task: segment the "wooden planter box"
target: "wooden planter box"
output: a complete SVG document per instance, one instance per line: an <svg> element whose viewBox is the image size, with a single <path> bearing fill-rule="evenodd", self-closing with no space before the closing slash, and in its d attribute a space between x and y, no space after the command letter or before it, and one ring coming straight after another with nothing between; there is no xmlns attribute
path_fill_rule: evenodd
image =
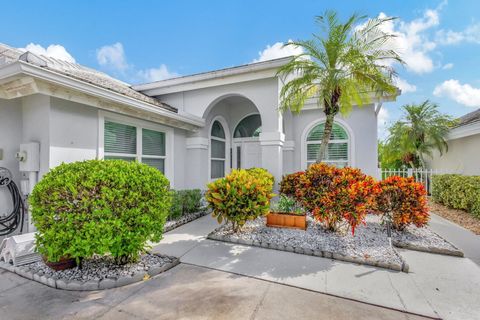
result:
<svg viewBox="0 0 480 320"><path fill-rule="evenodd" d="M306 214L301 215L293 214L286 212L270 212L267 216L267 220L266 224L268 227L272 227L289 228L306 230L307 226L306 219Z"/></svg>

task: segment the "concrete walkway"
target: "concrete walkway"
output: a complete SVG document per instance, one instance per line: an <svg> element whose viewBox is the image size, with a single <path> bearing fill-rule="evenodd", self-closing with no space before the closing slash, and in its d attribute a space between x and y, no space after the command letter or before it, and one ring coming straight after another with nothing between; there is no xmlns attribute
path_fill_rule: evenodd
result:
<svg viewBox="0 0 480 320"><path fill-rule="evenodd" d="M0 270L0 319L20 320L57 319L224 319L234 320L239 319L357 319L361 320L380 319L388 320L405 319L415 320L423 318L392 310L273 283L204 268L182 264L150 280L120 288L94 292L72 292L54 289L33 281L27 280L7 271Z"/></svg>
<svg viewBox="0 0 480 320"><path fill-rule="evenodd" d="M167 233L161 243L155 247L155 251L180 257L182 263L219 270L328 294L432 317L438 317L446 319L480 319L480 268L470 258L460 258L403 250L399 251L410 266L410 274L327 259L253 247L226 243L205 239L206 235L217 226L216 221L207 216ZM444 236L463 249L461 241L455 242L448 237L447 232L455 233L463 231L447 221L442 221L446 229ZM435 216L432 223L438 224Z"/></svg>

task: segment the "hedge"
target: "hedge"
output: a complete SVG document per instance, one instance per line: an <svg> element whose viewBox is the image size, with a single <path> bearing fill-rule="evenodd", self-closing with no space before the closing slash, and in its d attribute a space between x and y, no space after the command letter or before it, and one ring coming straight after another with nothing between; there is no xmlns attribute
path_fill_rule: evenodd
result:
<svg viewBox="0 0 480 320"><path fill-rule="evenodd" d="M38 231L35 237L38 251L50 261L54 262L64 258L74 258L78 261L83 258L89 258L96 254L101 255L110 254L120 263L135 261L145 249L148 241L157 242L162 238L163 227L171 205L171 194L167 178L158 170L145 164L120 160L89 160L60 165L49 171L35 187L29 199L34 223Z"/></svg>
<svg viewBox="0 0 480 320"><path fill-rule="evenodd" d="M434 175L432 179L432 196L434 201L451 208L464 210L479 218L480 218L480 176L466 176L455 174L445 174L441 175Z"/></svg>

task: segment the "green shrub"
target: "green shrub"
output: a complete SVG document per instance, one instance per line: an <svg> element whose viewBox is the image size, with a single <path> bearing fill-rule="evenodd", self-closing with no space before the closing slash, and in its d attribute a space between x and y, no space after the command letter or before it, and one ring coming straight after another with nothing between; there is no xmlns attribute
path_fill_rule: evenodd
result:
<svg viewBox="0 0 480 320"><path fill-rule="evenodd" d="M35 237L38 251L50 261L57 261L63 257L80 259L90 257L95 254L111 254L119 262L135 261L145 249L147 241L157 242L162 238L163 228L171 203L171 194L169 188L169 182L160 171L144 164L119 160L91 160L60 165L48 172L35 187L29 199L32 209L33 220L38 232Z"/></svg>
<svg viewBox="0 0 480 320"><path fill-rule="evenodd" d="M278 202L276 202L273 206L273 210L277 212L278 213L285 213L292 214L303 215L306 213L303 209L294 198L281 194L279 197Z"/></svg>
<svg viewBox="0 0 480 320"><path fill-rule="evenodd" d="M197 212L201 210L202 193L200 189L192 189L190 190L172 190L172 205L168 219L171 220L177 219L186 214Z"/></svg>
<svg viewBox="0 0 480 320"><path fill-rule="evenodd" d="M218 179L209 184L206 194L206 199L212 211L213 216L216 217L218 222L222 223L224 220L231 223L235 232L239 231L241 227L245 224L247 220L253 220L260 216L268 214L270 206L270 199L274 196L272 193L273 183L269 177L263 174L252 174L251 171L243 170L233 170L230 174L223 178Z"/></svg>
<svg viewBox="0 0 480 320"><path fill-rule="evenodd" d="M444 174L442 175L434 175L432 179L432 196L434 201L455 209L459 209L464 210L479 218L480 218L480 176L466 176L455 174Z"/></svg>
<svg viewBox="0 0 480 320"><path fill-rule="evenodd" d="M268 172L269 171L263 168L257 168L256 167L252 168L246 169L247 172L254 175L259 178L267 184L267 186L271 185L273 188L274 182L274 178L272 174Z"/></svg>

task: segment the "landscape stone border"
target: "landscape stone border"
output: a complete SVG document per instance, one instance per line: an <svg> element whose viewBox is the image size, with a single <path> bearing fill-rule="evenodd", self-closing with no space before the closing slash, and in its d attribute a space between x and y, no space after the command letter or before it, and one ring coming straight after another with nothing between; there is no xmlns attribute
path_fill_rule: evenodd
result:
<svg viewBox="0 0 480 320"><path fill-rule="evenodd" d="M392 242L393 246L400 248L417 251L429 253L446 255L460 257L464 257L464 253L461 250L457 249L453 249L441 248L429 246L428 247L416 245L411 243L392 239Z"/></svg>
<svg viewBox="0 0 480 320"><path fill-rule="evenodd" d="M164 232L168 232L173 230L185 224L195 220L209 214L208 210L205 209L194 213L187 214L175 220L167 221L164 228Z"/></svg>
<svg viewBox="0 0 480 320"><path fill-rule="evenodd" d="M208 239L231 243L258 247L301 254L326 258L348 262L373 266L408 273L409 267L400 254L394 250L395 253L402 262L402 264L390 263L386 263L365 258L353 257L340 254L333 252L322 250L314 250L275 243L263 242L241 239L233 239L229 237L216 234L216 232L223 227L219 227L212 232L207 236Z"/></svg>
<svg viewBox="0 0 480 320"><path fill-rule="evenodd" d="M142 281L147 277L153 277L174 267L180 263L179 259L171 257L175 260L160 267L152 267L147 271L143 271L136 273L132 276L125 276L117 278L115 277L111 277L99 280L91 280L83 282L82 281L74 280L56 279L35 273L28 268L28 265L20 266L16 267L8 263L0 262L0 268L17 274L27 279L38 282L53 288L72 291L92 291L108 289L120 287Z"/></svg>

